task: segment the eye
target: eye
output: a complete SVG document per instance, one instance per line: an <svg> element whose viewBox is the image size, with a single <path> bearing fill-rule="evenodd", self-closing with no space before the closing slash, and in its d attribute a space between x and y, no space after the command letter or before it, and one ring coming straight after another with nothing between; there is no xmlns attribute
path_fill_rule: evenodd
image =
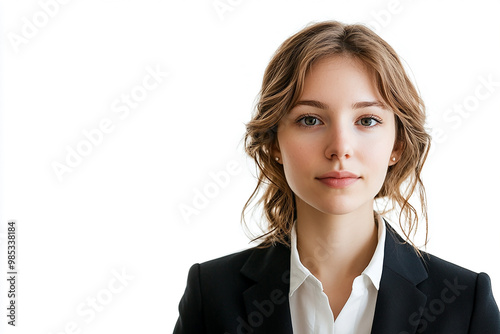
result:
<svg viewBox="0 0 500 334"><path fill-rule="evenodd" d="M371 116L365 116L363 117L358 121L355 123L361 125L364 127L372 127L382 123L382 120L378 117L374 115L369 115Z"/></svg>
<svg viewBox="0 0 500 334"><path fill-rule="evenodd" d="M298 119L297 122L299 125L307 127L311 127L317 125L319 125L321 122L317 117L309 115L307 115Z"/></svg>

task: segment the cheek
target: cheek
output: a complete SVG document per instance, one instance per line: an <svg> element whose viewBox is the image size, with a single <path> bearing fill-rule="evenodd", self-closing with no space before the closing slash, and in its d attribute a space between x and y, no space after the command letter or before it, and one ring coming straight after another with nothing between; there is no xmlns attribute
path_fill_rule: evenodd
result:
<svg viewBox="0 0 500 334"><path fill-rule="evenodd" d="M386 166L388 163L392 150L387 148L388 147L382 147L375 145L370 146L365 151L364 149L363 155L365 159L370 165L377 166L385 164Z"/></svg>
<svg viewBox="0 0 500 334"><path fill-rule="evenodd" d="M308 148L304 140L300 140L299 136L295 136L284 133L281 138L278 137L280 144L280 149L284 164L300 164L304 156L308 154Z"/></svg>
<svg viewBox="0 0 500 334"><path fill-rule="evenodd" d="M366 150L364 157L365 161L364 166L370 166L369 175L372 175L372 179L376 179L378 183L382 184L385 179L386 174L388 170L389 165L390 157L392 153L392 146L389 142L387 145L378 145L372 146L370 150Z"/></svg>
<svg viewBox="0 0 500 334"><path fill-rule="evenodd" d="M288 182L290 183L290 178L303 173L307 170L308 163L309 159L308 160L307 150L299 145L292 145L294 144L282 148L283 166Z"/></svg>
<svg viewBox="0 0 500 334"><path fill-rule="evenodd" d="M310 147L309 147L299 140L294 140L290 138L286 138L290 140L283 141L283 145L280 145L281 155L283 160L282 162L286 180L290 187L294 190L301 184L303 180L307 179L315 165L315 156L318 152L313 152Z"/></svg>

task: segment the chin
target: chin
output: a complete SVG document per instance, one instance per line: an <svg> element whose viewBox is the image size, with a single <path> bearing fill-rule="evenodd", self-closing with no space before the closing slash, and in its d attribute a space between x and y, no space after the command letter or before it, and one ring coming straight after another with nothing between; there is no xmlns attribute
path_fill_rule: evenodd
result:
<svg viewBox="0 0 500 334"><path fill-rule="evenodd" d="M334 216L340 216L349 214L354 212L356 210L346 207L342 207L344 208L330 208L327 210L323 211L323 213L328 214Z"/></svg>
<svg viewBox="0 0 500 334"><path fill-rule="evenodd" d="M373 198L372 200L361 198L358 193L358 196L354 195L342 196L333 196L323 195L320 201L317 195L313 196L307 196L303 198L296 196L297 204L297 209L308 211L310 215L321 214L332 215L339 216L364 211L366 207L370 207L369 211L373 210Z"/></svg>
<svg viewBox="0 0 500 334"><path fill-rule="evenodd" d="M360 205L355 205L352 203L337 203L333 204L333 206L330 202L329 204L316 206L315 209L323 213L324 214L340 216L340 215L344 215L352 213L360 209Z"/></svg>

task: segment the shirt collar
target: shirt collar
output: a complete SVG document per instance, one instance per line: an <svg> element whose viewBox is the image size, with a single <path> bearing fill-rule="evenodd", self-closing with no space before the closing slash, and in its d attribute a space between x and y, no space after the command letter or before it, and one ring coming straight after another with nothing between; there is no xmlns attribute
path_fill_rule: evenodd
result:
<svg viewBox="0 0 500 334"><path fill-rule="evenodd" d="M378 243L374 253L370 262L362 273L368 276L377 290L379 289L380 282L382 274L383 267L384 253L386 234L386 229L385 222L381 215L377 213L375 213L378 225Z"/></svg>
<svg viewBox="0 0 500 334"><path fill-rule="evenodd" d="M290 278L290 292L289 296L292 296L293 294L307 278L308 276L312 275L308 269L304 266L302 264L300 260L299 255L297 248L297 244L296 225L294 221L291 233L291 255Z"/></svg>
<svg viewBox="0 0 500 334"><path fill-rule="evenodd" d="M384 220L381 215L375 212L375 216L377 220L378 228L378 242L374 253L368 265L364 270L361 275L366 275L378 291L382 274L386 233L386 228ZM290 276L290 291L289 296L292 296L295 291L300 287L309 276L313 276L309 270L301 263L297 247L297 242L296 227L294 222L292 229L290 239L291 243Z"/></svg>

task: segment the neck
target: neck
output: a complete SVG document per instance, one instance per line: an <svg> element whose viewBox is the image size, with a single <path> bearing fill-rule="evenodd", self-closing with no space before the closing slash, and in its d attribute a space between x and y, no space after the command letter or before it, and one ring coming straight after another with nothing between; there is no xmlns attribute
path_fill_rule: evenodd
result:
<svg viewBox="0 0 500 334"><path fill-rule="evenodd" d="M324 277L337 278L355 277L361 274L369 263L372 257L378 242L378 231L373 212L373 205L368 205L354 212L342 215L332 215L313 210L298 199L297 204L297 220L296 224L297 240L297 247L301 261L317 278Z"/></svg>

